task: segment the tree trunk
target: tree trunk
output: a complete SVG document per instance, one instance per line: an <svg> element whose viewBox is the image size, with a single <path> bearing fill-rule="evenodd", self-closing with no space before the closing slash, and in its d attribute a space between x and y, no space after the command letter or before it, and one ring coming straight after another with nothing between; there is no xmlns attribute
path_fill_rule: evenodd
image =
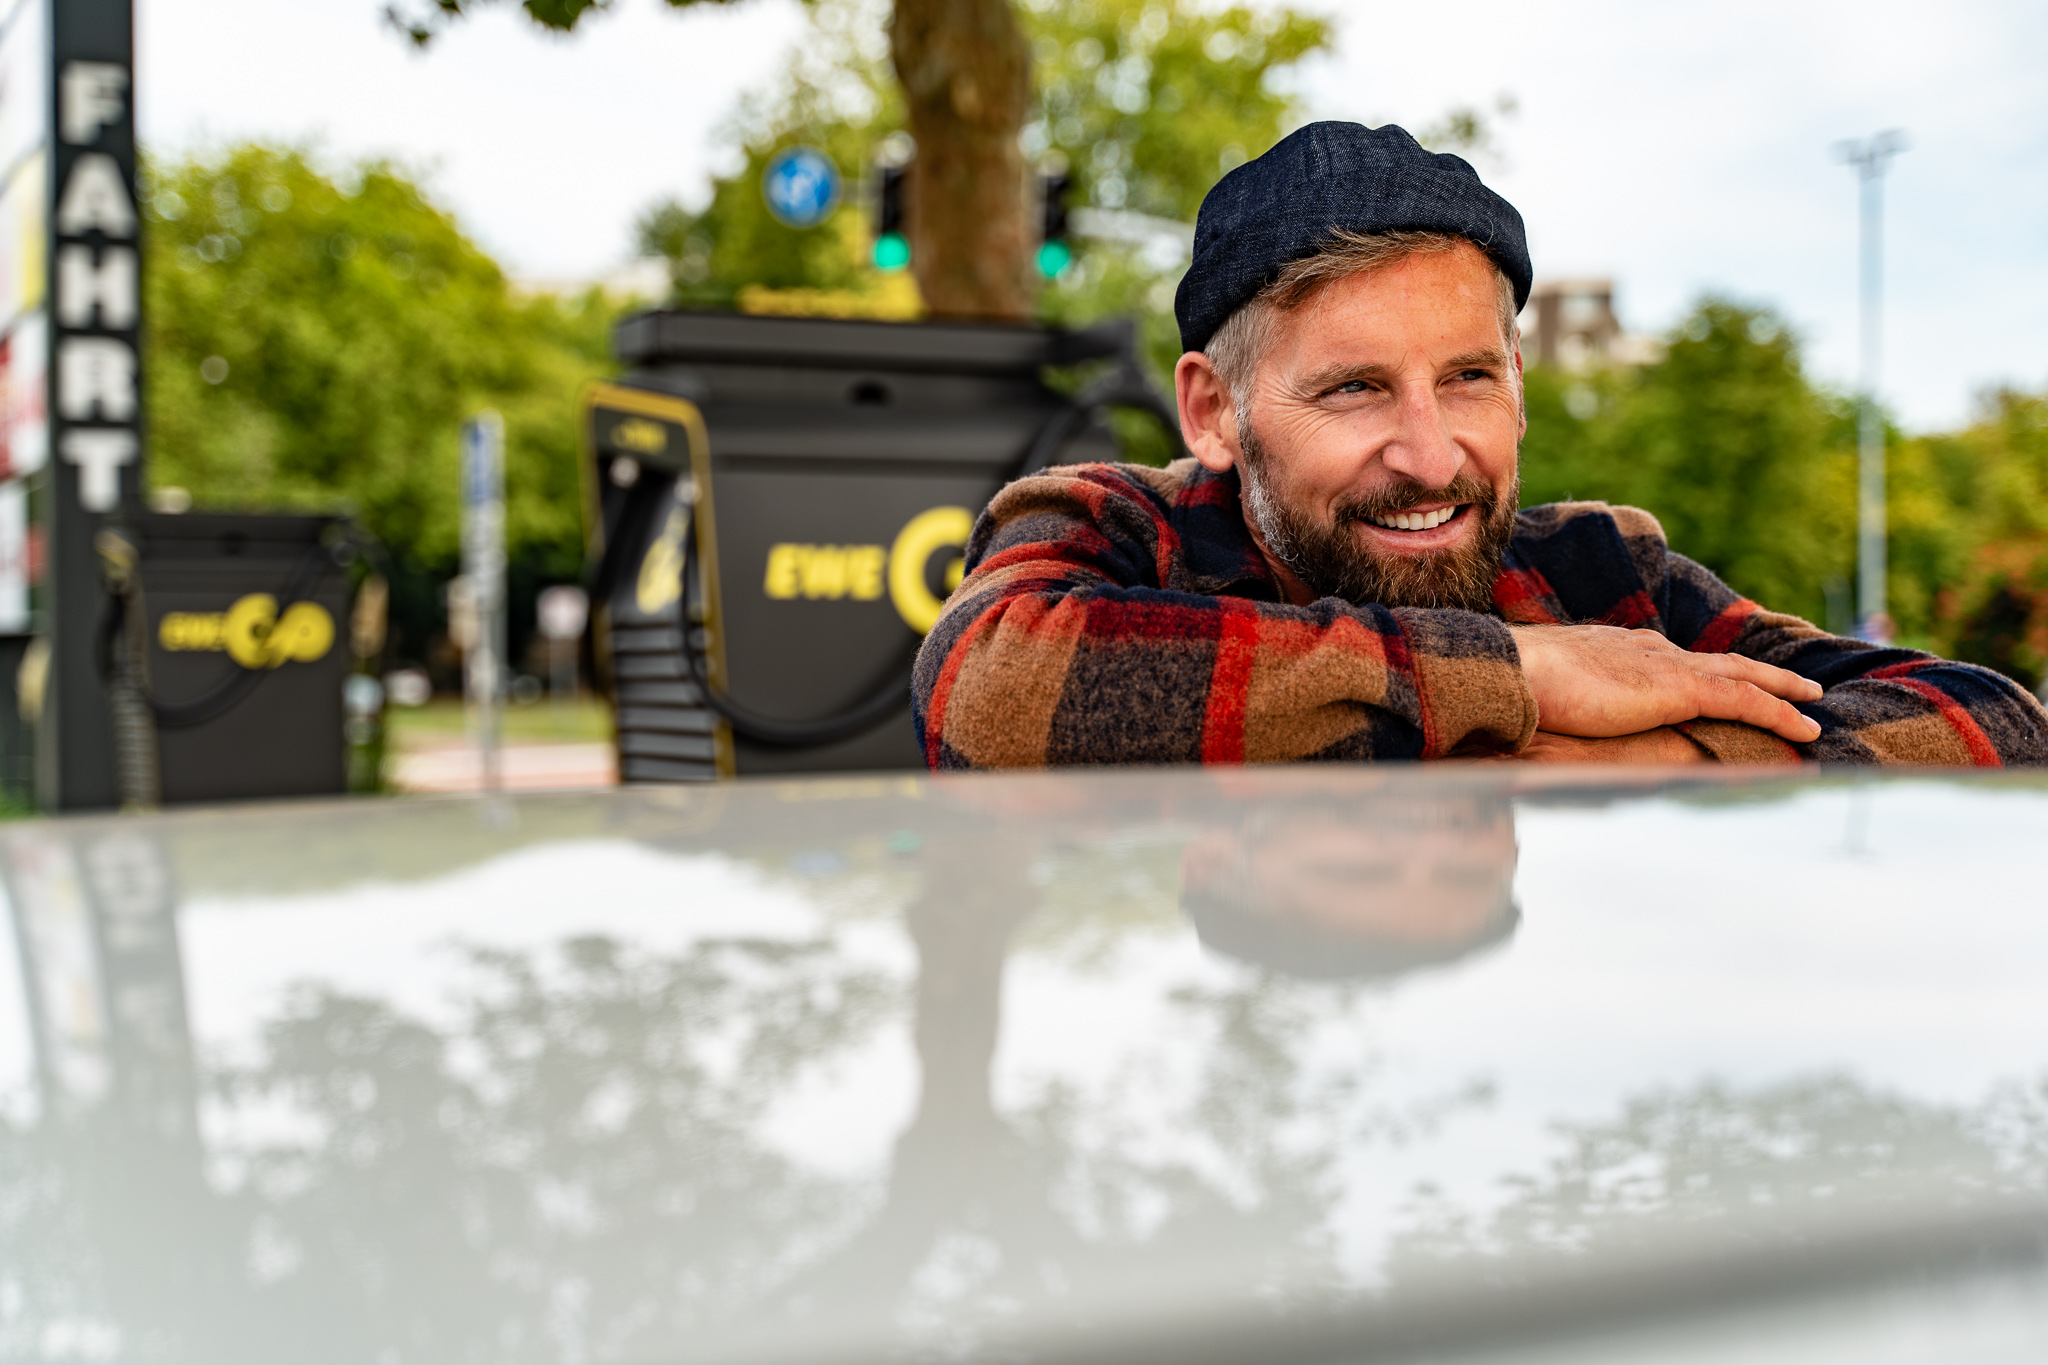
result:
<svg viewBox="0 0 2048 1365"><path fill-rule="evenodd" d="M1028 222L1026 175L1018 140L1030 103L1030 53L1008 0L895 0L890 49L917 148L908 183L906 213L913 271L927 309L935 316L1023 321L1029 316L1031 297L1029 270L1033 241Z"/></svg>

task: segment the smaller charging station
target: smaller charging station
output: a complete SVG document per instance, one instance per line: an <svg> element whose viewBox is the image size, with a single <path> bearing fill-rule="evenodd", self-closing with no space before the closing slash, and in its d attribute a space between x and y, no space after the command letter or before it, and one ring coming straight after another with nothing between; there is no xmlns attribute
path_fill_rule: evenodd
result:
<svg viewBox="0 0 2048 1365"><path fill-rule="evenodd" d="M348 788L343 686L352 668L350 567L359 554L347 520L333 515L134 514L101 530L99 547L108 566L110 611L101 633L101 663L115 713L115 765L127 802L145 805L152 777L162 804L342 793Z"/></svg>

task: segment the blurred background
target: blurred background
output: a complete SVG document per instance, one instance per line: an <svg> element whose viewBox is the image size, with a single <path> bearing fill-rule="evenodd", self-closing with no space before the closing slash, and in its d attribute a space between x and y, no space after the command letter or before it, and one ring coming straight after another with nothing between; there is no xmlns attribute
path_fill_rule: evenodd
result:
<svg viewBox="0 0 2048 1365"><path fill-rule="evenodd" d="M1903 643L1946 651L2041 685L2048 649L2048 206L2048 12L2023 4L1462 5L1225 6L1176 0L1016 0L1030 55L1030 100L1019 143L1026 166L1069 174L1075 256L1027 304L1038 319L1071 325L1134 313L1160 378L1177 352L1170 305L1197 206L1218 175L1312 118L1393 121L1470 160L1528 219L1539 289L1523 321L1530 368L1524 499L1597 498L1650 508L1679 548L1772 607L1851 629L1856 560L1857 182L1833 146L1890 127L1911 137L1886 179L1885 372L1891 611ZM653 303L757 313L908 319L925 314L915 272L877 268L870 179L908 115L889 59L889 6L871 1L429 3L382 10L371 0L141 0L137 7L138 129L144 157L147 425L153 499L215 508L349 508L387 546L393 566L388 667L421 671L439 693L460 687L443 588L458 569L458 426L483 405L505 415L510 661L522 675L548 676L534 603L584 567L574 390L611 370L610 326ZM777 221L761 189L774 154L801 144L824 150L847 185L834 212L807 229ZM1134 459L1163 459L1165 443L1138 418L1120 430Z"/></svg>

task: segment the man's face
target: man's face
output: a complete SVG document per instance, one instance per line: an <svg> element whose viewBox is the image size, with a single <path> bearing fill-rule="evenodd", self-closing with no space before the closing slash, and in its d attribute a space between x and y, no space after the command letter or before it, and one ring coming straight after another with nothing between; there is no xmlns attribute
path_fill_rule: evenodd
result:
<svg viewBox="0 0 2048 1365"><path fill-rule="evenodd" d="M1493 922L1510 896L1518 857L1512 816L1503 809L1467 825L1410 818L1381 823L1337 813L1310 816L1268 835L1245 853L1248 886L1272 914L1305 920L1331 930L1397 942L1463 942ZM1440 814L1425 805L1423 814Z"/></svg>
<svg viewBox="0 0 2048 1365"><path fill-rule="evenodd" d="M1518 505L1517 456L1522 427L1519 360L1500 333L1494 269L1479 249L1465 244L1454 250L1413 255L1395 264L1333 282L1302 306L1275 315L1272 339L1252 379L1249 409L1220 433L1226 452L1196 450L1206 463L1240 466L1248 520L1269 557L1287 568L1310 593L1395 606L1452 606L1485 611Z"/></svg>

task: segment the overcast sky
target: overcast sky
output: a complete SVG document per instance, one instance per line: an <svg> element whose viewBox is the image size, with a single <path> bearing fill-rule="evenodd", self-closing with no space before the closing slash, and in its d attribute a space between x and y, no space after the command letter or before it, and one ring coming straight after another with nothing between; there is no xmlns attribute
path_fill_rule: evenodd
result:
<svg viewBox="0 0 2048 1365"><path fill-rule="evenodd" d="M1910 426L1927 429L1964 421L1976 390L1995 381L2048 385L2048 79L2048 7L2035 3L1801 3L1797 0L1718 0L1713 5L1469 0L1463 6L1338 3L1338 54L1299 75L1312 114L1422 125L1451 105L1514 95L1520 112L1502 127L1503 160L1481 170L1526 216L1539 275L1611 275L1627 326L1662 329L1705 289L1776 306L1808 340L1815 370L1844 385L1855 376L1855 184L1829 153L1835 140L1900 126L1913 140L1886 184L1889 236L1886 395ZM771 83L803 26L792 0L674 14L657 0L623 0L568 41L540 35L508 5L454 29L422 55L381 26L379 0L137 0L142 137L160 154L249 137L313 142L330 155L392 154L417 167L479 241L522 277L586 279L624 262L634 212L661 196L699 197L720 149L715 130L744 91Z"/></svg>

